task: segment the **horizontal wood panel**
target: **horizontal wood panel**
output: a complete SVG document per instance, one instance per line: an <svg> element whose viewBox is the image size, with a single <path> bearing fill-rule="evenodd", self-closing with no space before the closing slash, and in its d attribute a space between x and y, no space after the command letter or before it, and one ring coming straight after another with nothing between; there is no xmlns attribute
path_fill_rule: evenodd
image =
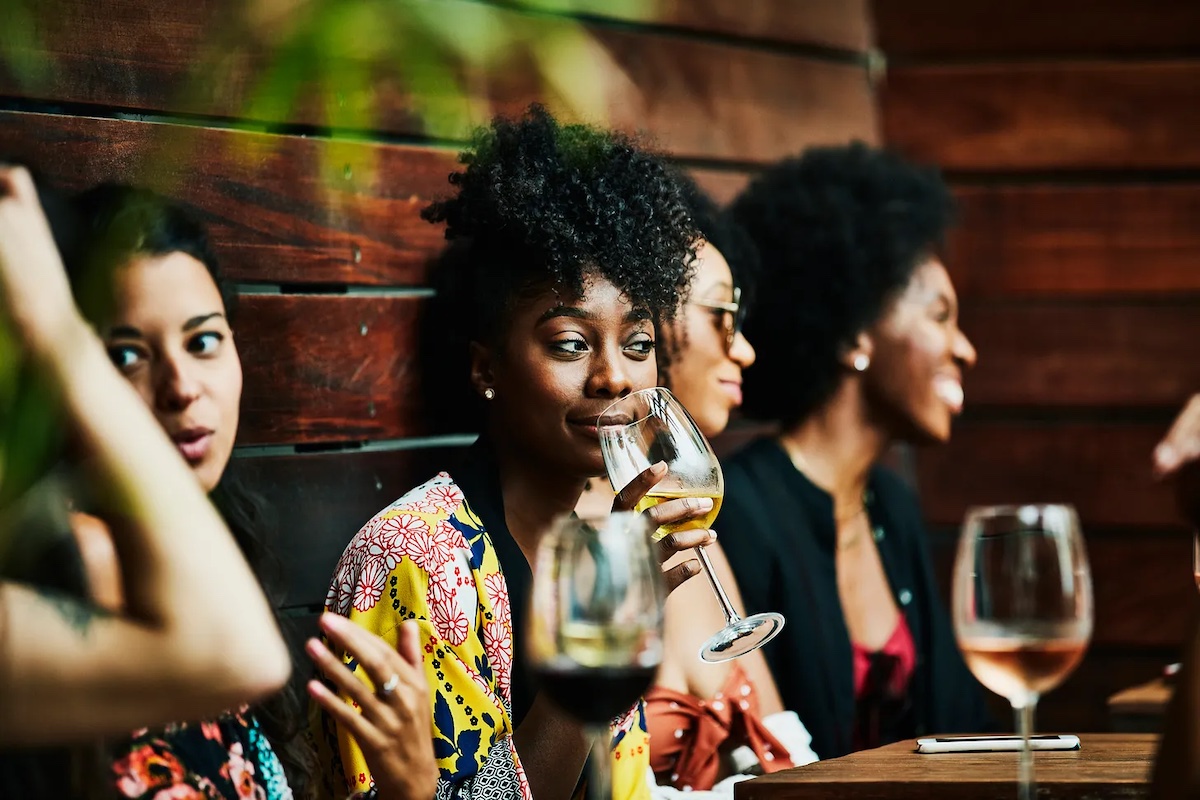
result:
<svg viewBox="0 0 1200 800"><path fill-rule="evenodd" d="M1124 305L963 305L960 324L978 351L978 365L964 377L968 406L1079 407L1162 407L1175 412L1200 384L1200 300L1168 304Z"/></svg>
<svg viewBox="0 0 1200 800"><path fill-rule="evenodd" d="M0 94L155 111L243 118L261 122L288 122L459 138L498 111L515 114L537 99L564 115L648 133L660 146L682 156L768 162L814 143L876 138L875 110L862 66L683 37L610 28L585 31L570 21L455 0L440 0L441 15L456 15L458 23L443 32L451 38L477 34L482 29L513 31L522 44L509 59L462 67L461 76L469 95L458 96L448 87L454 73L416 67L406 75L423 88L415 100L393 68L403 55L388 51L404 41L378 31L370 47L351 31L324 57L284 49L291 74L299 75L296 106L277 80L289 70L270 71L272 46L258 38L239 34L247 11L228 0L200 0L163 9L149 0L113 0L100 4L71 0L39 3L42 49L17 54L24 57L50 56L48 79L39 85L0 71ZM432 129L417 118L419 109L431 110ZM470 42L464 38L453 45L471 51ZM374 62L362 60L378 46ZM206 41L217 30L224 39ZM545 82L534 63L545 67Z"/></svg>
<svg viewBox="0 0 1200 800"><path fill-rule="evenodd" d="M1147 185L1035 185L957 186L954 191L959 202L960 225L950 233L947 264L960 295L972 297L1091 295L1164 295L1179 292L1200 292L1200 185L1188 183Z"/></svg>
<svg viewBox="0 0 1200 800"><path fill-rule="evenodd" d="M254 295L241 298L234 327L245 376L239 445L351 441L398 438L420 433L415 336L420 300L412 297Z"/></svg>
<svg viewBox="0 0 1200 800"><path fill-rule="evenodd" d="M804 0L803 9L798 9L795 0L757 0L749 4L735 0L656 0L652 2L595 0L513 0L512 4L533 9L550 7L597 18L674 27L685 30L791 44L810 44L859 51L865 51L870 43L870 20L867 0Z"/></svg>
<svg viewBox="0 0 1200 800"><path fill-rule="evenodd" d="M935 525L959 526L969 505L1022 502L1066 502L1075 504L1086 527L1145 527L1173 528L1180 525L1169 487L1155 482L1151 476L1151 451L1168 429L1168 423L1004 422L962 422L956 426L950 443L917 451L917 486L927 518Z"/></svg>
<svg viewBox="0 0 1200 800"><path fill-rule="evenodd" d="M946 169L994 172L1017 170L1149 169L1194 168L1200 166L1200 138L1193 134L1200 125L1200 59L1156 62L1068 62L898 67L891 70L881 96L886 141L912 157L937 164Z"/></svg>
<svg viewBox="0 0 1200 800"><path fill-rule="evenodd" d="M1186 534L1133 532L1123 535L1108 533L1089 535L1086 525L1084 532L1092 575L1095 604L1095 624L1091 645L1110 648L1180 648L1185 640L1198 597L1192 570L1192 538ZM938 578L948 603L959 531L954 528L931 535L931 549Z"/></svg>
<svg viewBox="0 0 1200 800"><path fill-rule="evenodd" d="M336 452L281 456L238 456L233 466L246 484L261 497L273 518L274 537L287 589L283 606L321 607L335 567L345 547L364 523L394 500L442 470L451 467L461 456L462 448L430 447L409 450Z"/></svg>
<svg viewBox="0 0 1200 800"><path fill-rule="evenodd" d="M452 152L394 145L345 142L143 122L0 111L0 153L23 160L69 189L81 189L105 180L134 182L161 190L191 206L206 223L224 271L233 280L290 283L421 284L428 259L444 242L442 229L418 218L421 207L452 189L447 179L455 164Z"/></svg>
<svg viewBox="0 0 1200 800"><path fill-rule="evenodd" d="M1048 3L1037 0L976 0L967 3L954 0L873 0L873 9L878 45L889 57L934 59L945 57L985 58L994 56L1105 55L1120 53L1175 53L1200 49L1200 6L1192 0L1154 0L1152 6L1138 0L1058 0Z"/></svg>

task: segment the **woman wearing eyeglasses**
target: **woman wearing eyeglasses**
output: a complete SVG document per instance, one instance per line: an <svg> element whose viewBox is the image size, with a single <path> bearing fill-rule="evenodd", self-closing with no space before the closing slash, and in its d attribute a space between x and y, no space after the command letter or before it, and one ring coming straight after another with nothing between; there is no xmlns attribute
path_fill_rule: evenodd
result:
<svg viewBox="0 0 1200 800"><path fill-rule="evenodd" d="M716 664L701 662L697 655L703 643L726 622L708 581L690 581L669 595L665 611L665 653L656 683L645 696L652 765L658 785L687 791L712 789L730 776L783 769L815 760L806 731L795 714L785 711L763 655L760 650L733 661ZM661 384L670 388L709 439L725 431L732 411L742 403L742 372L754 363L755 351L741 331L758 257L747 235L729 221L691 181L681 178L689 211L704 238L697 252L697 263L688 298L675 320L660 329L658 355ZM612 504L612 491L605 481L596 481L577 507L582 516L604 514ZM737 587L719 543L705 548L734 606L742 607ZM733 780L716 787L731 792Z"/></svg>

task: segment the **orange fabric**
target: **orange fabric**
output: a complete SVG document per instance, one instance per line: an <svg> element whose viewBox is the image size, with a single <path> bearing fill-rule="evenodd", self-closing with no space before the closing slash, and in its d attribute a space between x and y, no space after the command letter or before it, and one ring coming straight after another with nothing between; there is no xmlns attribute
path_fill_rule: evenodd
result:
<svg viewBox="0 0 1200 800"><path fill-rule="evenodd" d="M652 687L644 697L650 740L651 766L660 784L670 785L678 789L708 790L722 777L720 755L742 745L749 746L757 756L764 772L772 772L793 767L789 753L763 724L753 686L739 665L735 664L724 688L708 701L659 686Z"/></svg>

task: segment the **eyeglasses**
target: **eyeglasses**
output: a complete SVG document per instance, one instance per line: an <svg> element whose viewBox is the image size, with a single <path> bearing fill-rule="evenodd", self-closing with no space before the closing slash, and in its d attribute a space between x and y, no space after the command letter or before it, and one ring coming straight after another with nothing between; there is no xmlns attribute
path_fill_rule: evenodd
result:
<svg viewBox="0 0 1200 800"><path fill-rule="evenodd" d="M747 309L741 303L741 288L736 286L733 290L733 297L731 302L727 302L705 299L691 300L693 304L719 312L721 323L725 336L725 346L727 351L731 350L736 337L741 331L745 320Z"/></svg>

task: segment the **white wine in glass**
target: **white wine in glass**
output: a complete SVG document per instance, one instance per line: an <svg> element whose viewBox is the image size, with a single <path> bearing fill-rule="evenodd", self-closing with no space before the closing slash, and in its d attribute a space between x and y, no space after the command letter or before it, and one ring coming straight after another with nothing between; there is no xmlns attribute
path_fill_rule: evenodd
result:
<svg viewBox="0 0 1200 800"><path fill-rule="evenodd" d="M953 619L958 644L972 673L985 687L1009 700L1015 711L1018 731L1024 739L1019 762L1019 798L1029 800L1036 793L1030 744L1034 711L1040 696L1058 686L1080 662L1092 634L1093 618L1091 577L1077 515L1067 504L976 507L968 511L961 535L953 579Z"/></svg>
<svg viewBox="0 0 1200 800"><path fill-rule="evenodd" d="M599 418L598 425L601 447L607 472L614 491L618 492L653 464L665 462L668 472L635 507L639 512L672 499L685 498L709 498L714 503L711 511L702 517L661 526L652 534L655 541L676 531L711 528L723 501L724 487L721 467L710 445L685 409L666 388L656 387L635 392L613 403ZM784 616L772 612L756 614L743 618L737 614L715 574L703 547L696 547L696 553L726 617L726 625L701 647L700 658L710 662L726 661L751 652L774 638L785 624Z"/></svg>

